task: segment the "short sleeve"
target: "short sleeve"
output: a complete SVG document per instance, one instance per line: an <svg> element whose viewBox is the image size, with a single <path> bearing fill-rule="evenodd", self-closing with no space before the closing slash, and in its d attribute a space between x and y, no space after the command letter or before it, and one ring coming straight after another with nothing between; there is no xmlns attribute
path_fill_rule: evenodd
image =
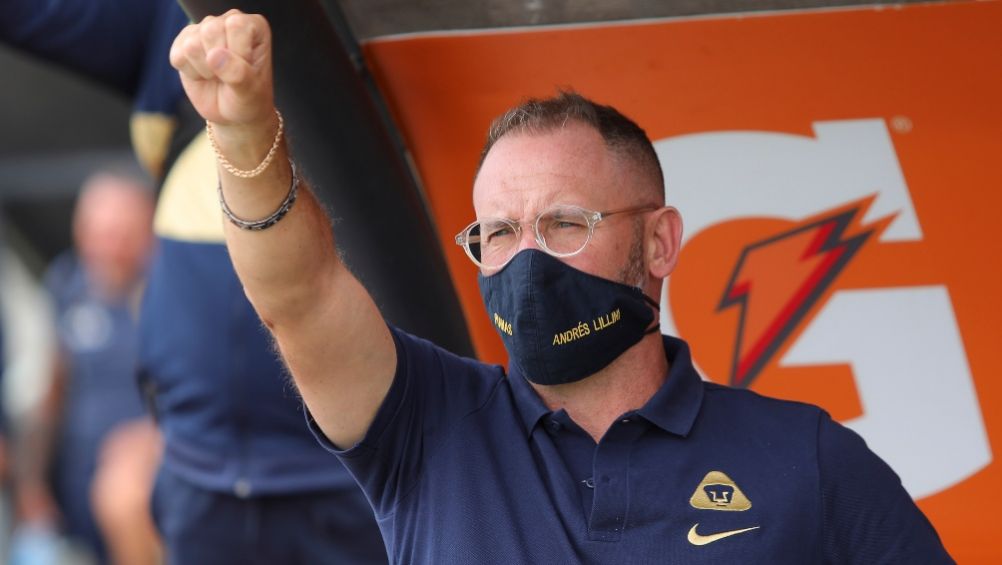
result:
<svg viewBox="0 0 1002 565"><path fill-rule="evenodd" d="M391 327L397 353L397 369L391 386L370 427L361 441L351 448L341 450L327 439L307 410L308 426L322 446L337 455L362 488L379 518L390 516L418 484L427 460L432 457L461 423L464 417L477 411L484 405L504 378L502 369L457 356L429 342Z"/></svg>
<svg viewBox="0 0 1002 565"><path fill-rule="evenodd" d="M943 546L935 530L904 488L899 478L887 464L868 448L864 440L856 433L833 421L827 414L822 414L818 432L818 452L823 518L823 548L826 564L945 564L954 563Z"/></svg>

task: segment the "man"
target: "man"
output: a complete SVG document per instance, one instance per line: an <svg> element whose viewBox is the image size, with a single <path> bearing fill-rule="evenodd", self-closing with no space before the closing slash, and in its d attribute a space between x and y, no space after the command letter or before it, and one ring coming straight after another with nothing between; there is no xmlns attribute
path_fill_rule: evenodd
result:
<svg viewBox="0 0 1002 565"><path fill-rule="evenodd" d="M288 163L273 102L269 28L263 17L232 12L185 28L174 42L170 55L192 104L213 128L229 250L248 297L273 334L310 411L312 429L353 473L374 506L392 561L400 563L802 563L827 562L951 563L935 532L887 466L855 435L812 406L768 399L700 381L683 341L656 334L656 295L676 265L682 221L676 209L664 206L663 179L653 148L641 129L614 110L571 94L527 103L501 117L492 127L472 193L478 219L456 238L481 269L480 283L487 309L511 356L511 372L459 357L386 325L365 290L339 260L324 212Z"/></svg>
<svg viewBox="0 0 1002 565"><path fill-rule="evenodd" d="M60 523L65 534L103 562L156 563L159 553L148 506L155 465L159 456L159 439L145 412L134 382L139 340L136 324L139 295L152 243L152 192L141 181L121 173L99 172L89 177L81 189L73 217L74 250L57 257L46 274L46 286L53 299L59 352L45 397L21 430L18 491L20 520L31 526L49 526ZM116 468L130 471L117 473L116 488L91 499L95 478ZM120 516L111 530L103 531L94 505L108 510L107 515ZM107 438L116 436L120 448L99 457ZM54 488L49 492L49 476Z"/></svg>
<svg viewBox="0 0 1002 565"><path fill-rule="evenodd" d="M303 426L302 404L272 351L271 340L242 292L225 247L215 196L201 188L215 185L214 160L205 139L204 124L186 105L178 76L166 60L171 41L189 20L175 0L69 0L41 5L30 0L8 2L0 13L0 40L99 81L133 101L132 134L137 155L154 176L162 180L155 218L157 244L141 306L139 359L144 382L165 444L152 505L155 522L164 543L168 564L299 564L330 563L368 565L385 562L385 549L365 497L341 464L325 452Z"/></svg>

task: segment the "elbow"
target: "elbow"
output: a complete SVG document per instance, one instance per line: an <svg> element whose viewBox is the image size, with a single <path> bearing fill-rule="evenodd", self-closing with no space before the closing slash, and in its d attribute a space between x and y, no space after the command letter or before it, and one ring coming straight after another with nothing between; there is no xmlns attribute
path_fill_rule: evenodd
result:
<svg viewBox="0 0 1002 565"><path fill-rule="evenodd" d="M318 306L331 291L331 284L330 277L317 275L319 276L309 277L294 285L284 285L280 292L262 292L259 288L257 293L251 293L245 285L243 289L246 297L255 310L263 325L273 334L285 327L296 325L316 311Z"/></svg>

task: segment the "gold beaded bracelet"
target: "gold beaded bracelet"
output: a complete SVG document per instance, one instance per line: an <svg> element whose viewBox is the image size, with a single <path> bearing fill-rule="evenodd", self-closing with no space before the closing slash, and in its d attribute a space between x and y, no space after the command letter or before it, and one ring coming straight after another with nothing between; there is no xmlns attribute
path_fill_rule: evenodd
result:
<svg viewBox="0 0 1002 565"><path fill-rule="evenodd" d="M209 141L217 160L222 168L232 175L241 178L253 178L259 176L271 163L276 153L282 137L284 129L284 121L282 116L276 107L275 112L278 119L278 128L272 145L264 159L258 166L250 170L241 170L232 165L223 155L219 148L215 138L212 124L206 120L206 130Z"/></svg>

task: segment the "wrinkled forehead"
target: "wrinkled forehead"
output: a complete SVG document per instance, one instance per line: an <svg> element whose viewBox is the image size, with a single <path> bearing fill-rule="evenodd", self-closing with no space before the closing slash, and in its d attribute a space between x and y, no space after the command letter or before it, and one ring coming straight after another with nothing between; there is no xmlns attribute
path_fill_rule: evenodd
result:
<svg viewBox="0 0 1002 565"><path fill-rule="evenodd" d="M496 142L487 155L474 183L473 194L474 205L478 217L506 217L517 219L534 214L553 204L572 204L595 209L604 209L615 201L615 186L622 169L619 156L609 149L599 133L588 125L573 123L562 128L542 133L517 132L508 134Z"/></svg>

